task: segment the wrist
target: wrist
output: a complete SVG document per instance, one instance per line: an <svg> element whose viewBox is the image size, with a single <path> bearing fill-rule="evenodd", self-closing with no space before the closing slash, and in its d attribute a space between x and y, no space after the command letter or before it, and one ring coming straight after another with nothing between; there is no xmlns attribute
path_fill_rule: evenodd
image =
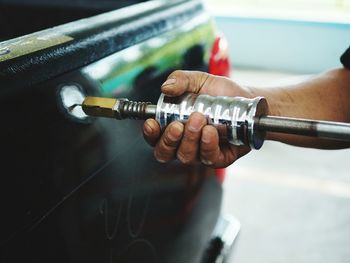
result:
<svg viewBox="0 0 350 263"><path fill-rule="evenodd" d="M261 88L250 87L248 88L251 99L252 98L257 97L264 97L266 100L268 104L268 111L267 115L280 116L284 116L284 112L286 112L286 107L290 107L288 106L292 104L288 101L288 96L285 98L283 89L279 88Z"/></svg>

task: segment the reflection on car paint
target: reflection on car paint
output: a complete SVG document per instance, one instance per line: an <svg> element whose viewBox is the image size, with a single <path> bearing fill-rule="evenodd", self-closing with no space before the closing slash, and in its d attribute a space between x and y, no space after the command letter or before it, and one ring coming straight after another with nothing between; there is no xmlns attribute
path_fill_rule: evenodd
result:
<svg viewBox="0 0 350 263"><path fill-rule="evenodd" d="M214 35L212 26L208 15L202 14L189 21L180 28L143 42L139 44L123 50L117 53L92 64L82 69L82 73L97 83L100 87L102 96L116 96L127 93L132 89L134 79L144 70L149 66L156 67L158 71L162 72L170 68L181 68L182 59L189 46L201 43L206 46L205 50L204 59L208 59L210 48L214 40Z"/></svg>
<svg viewBox="0 0 350 263"><path fill-rule="evenodd" d="M59 103L61 102L63 107L66 112L66 113L75 118L82 120L86 119L88 117L83 111L81 106L75 106L82 104L86 96L83 91L81 87L77 84L68 84L61 87L59 93Z"/></svg>

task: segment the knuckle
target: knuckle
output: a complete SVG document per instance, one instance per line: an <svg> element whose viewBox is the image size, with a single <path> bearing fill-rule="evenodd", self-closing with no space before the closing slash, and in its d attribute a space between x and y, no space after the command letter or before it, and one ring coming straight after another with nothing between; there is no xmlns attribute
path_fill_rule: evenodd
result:
<svg viewBox="0 0 350 263"><path fill-rule="evenodd" d="M157 157L165 159L165 158L169 158L170 155L172 155L173 151L172 149L167 147L163 144L162 143L158 145L160 146L158 147L157 148Z"/></svg>
<svg viewBox="0 0 350 263"><path fill-rule="evenodd" d="M180 70L176 70L172 72L168 77L169 78L177 78L175 79L181 78L182 74L182 71Z"/></svg>
<svg viewBox="0 0 350 263"><path fill-rule="evenodd" d="M213 156L217 152L216 148L210 147L212 148L203 147L203 145L200 149L200 154L204 156Z"/></svg>
<svg viewBox="0 0 350 263"><path fill-rule="evenodd" d="M179 123L174 123L170 125L164 134L163 139L162 137L164 145L171 148L176 148L178 144L182 137L183 129L183 125Z"/></svg>
<svg viewBox="0 0 350 263"><path fill-rule="evenodd" d="M189 129L185 132L183 139L184 141L192 143L193 142L198 141L199 135L200 135L198 131L194 131Z"/></svg>
<svg viewBox="0 0 350 263"><path fill-rule="evenodd" d="M209 155L215 154L217 152L218 148L218 146L214 144L203 144L202 142L201 146L200 151L201 149L201 153Z"/></svg>
<svg viewBox="0 0 350 263"><path fill-rule="evenodd" d="M220 149L218 147L214 146L206 149L201 148L200 150L200 154L201 158L202 159L213 162L215 162L220 154Z"/></svg>
<svg viewBox="0 0 350 263"><path fill-rule="evenodd" d="M168 135L165 135L162 139L162 143L164 144L165 148L173 148L177 146L177 141L172 138L172 137L167 134Z"/></svg>
<svg viewBox="0 0 350 263"><path fill-rule="evenodd" d="M196 120L195 121L193 117L188 123L185 128L184 139L191 142L195 141L199 141L200 137L201 137L202 129L203 128L205 124L204 121L198 119Z"/></svg>
<svg viewBox="0 0 350 263"><path fill-rule="evenodd" d="M175 75L174 76L178 75L183 71L179 70L174 70L171 74L171 76Z"/></svg>
<svg viewBox="0 0 350 263"><path fill-rule="evenodd" d="M163 141L160 141L156 146L155 148L154 155L158 161L167 161L173 159L173 157L175 154L175 149L170 147L166 146Z"/></svg>

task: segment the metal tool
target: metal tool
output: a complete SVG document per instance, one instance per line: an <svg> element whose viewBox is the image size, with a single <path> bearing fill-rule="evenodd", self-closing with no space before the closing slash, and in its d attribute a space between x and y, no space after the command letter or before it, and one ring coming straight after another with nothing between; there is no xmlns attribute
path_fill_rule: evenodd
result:
<svg viewBox="0 0 350 263"><path fill-rule="evenodd" d="M313 120L268 116L268 106L265 98L259 97L251 99L239 97L213 97L208 95L188 94L178 97L167 97L162 93L156 106L146 102L134 102L127 99L102 98L98 97L86 97L81 105L84 112L90 116L114 118L119 120L124 119L142 119L153 118L157 120L162 128L164 128L173 121L178 121L185 122L193 112L199 112L205 115L208 119L208 123L213 125L218 129L220 137L227 139L229 143L236 145L249 145L254 149L259 149L263 144L266 132L277 132L281 133L303 135L338 140L350 141L350 124L344 123Z"/></svg>

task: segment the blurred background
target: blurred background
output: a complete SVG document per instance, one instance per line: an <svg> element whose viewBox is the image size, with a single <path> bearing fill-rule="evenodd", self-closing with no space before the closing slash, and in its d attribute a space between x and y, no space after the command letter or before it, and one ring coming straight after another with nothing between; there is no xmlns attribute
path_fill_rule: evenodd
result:
<svg viewBox="0 0 350 263"><path fill-rule="evenodd" d="M350 170L350 150L334 150L330 151L299 148L275 142L266 142L261 150L252 152L229 167L224 185L224 200L223 211L235 216L240 220L242 227L240 235L229 263L258 262L349 262L350 254ZM231 77L240 84L266 87L282 85L299 82L329 69L341 66L339 58L350 43L350 0L206 0L207 9L214 15L218 27L228 39L232 68Z"/></svg>
<svg viewBox="0 0 350 263"><path fill-rule="evenodd" d="M349 44L350 34L350 0L344 0L232 0L206 0L208 9L216 18L218 26L227 37L230 45L232 64L237 67L260 68L301 73L316 73L339 65L339 57Z"/></svg>

